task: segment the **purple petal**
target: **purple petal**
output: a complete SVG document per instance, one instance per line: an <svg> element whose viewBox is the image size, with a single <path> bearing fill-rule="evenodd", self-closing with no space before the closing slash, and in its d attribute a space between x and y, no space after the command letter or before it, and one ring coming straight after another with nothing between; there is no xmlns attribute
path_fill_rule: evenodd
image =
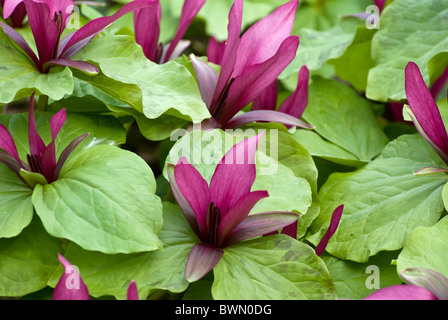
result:
<svg viewBox="0 0 448 320"><path fill-rule="evenodd" d="M374 4L379 8L380 12L381 13L384 8L384 7L386 0L373 0Z"/></svg>
<svg viewBox="0 0 448 320"><path fill-rule="evenodd" d="M204 4L206 0L185 0L182 10L181 14L178 28L176 33L173 39L165 56L164 62L165 61L171 60L171 56L177 46L177 45L184 35L193 20L197 14Z"/></svg>
<svg viewBox="0 0 448 320"><path fill-rule="evenodd" d="M205 231L208 229L207 218L207 213L210 202L210 191L207 183L198 171L184 158L180 158L178 163L174 169L174 177L180 192L187 201L192 209L194 213L201 230Z"/></svg>
<svg viewBox="0 0 448 320"><path fill-rule="evenodd" d="M298 225L297 221L283 228L281 233L289 236L295 239L297 239L297 233Z"/></svg>
<svg viewBox="0 0 448 320"><path fill-rule="evenodd" d="M23 21L27 14L26 11L25 5L22 3L20 3L15 9L11 16L10 15L11 20L11 24L13 28L21 28L23 25Z"/></svg>
<svg viewBox="0 0 448 320"><path fill-rule="evenodd" d="M309 78L310 74L308 68L304 65L300 70L298 77L298 83L296 89L293 94L288 97L280 106L278 110L279 111L286 113L294 117L299 118L301 117L308 103L308 86Z"/></svg>
<svg viewBox="0 0 448 320"><path fill-rule="evenodd" d="M135 11L134 16L134 22L135 38L137 43L141 46L146 57L153 62L157 62L158 49L160 30L161 8L160 3L157 1L156 5L146 8L140 9Z"/></svg>
<svg viewBox="0 0 448 320"><path fill-rule="evenodd" d="M278 230L291 224L297 221L300 215L292 212L264 212L250 215L230 232L222 246L225 247L238 243L244 240L262 235L269 234L274 231Z"/></svg>
<svg viewBox="0 0 448 320"><path fill-rule="evenodd" d="M53 300L89 300L90 298L88 290L86 286L82 280L76 268L69 263L63 256L58 253L58 258L64 268L64 271L55 288L53 294Z"/></svg>
<svg viewBox="0 0 448 320"><path fill-rule="evenodd" d="M25 0L5 0L5 2L3 5L3 15L4 19L5 19L9 18L19 4L23 2Z"/></svg>
<svg viewBox="0 0 448 320"><path fill-rule="evenodd" d="M52 183L54 180L54 173L56 165L55 145L55 141L53 140L44 150L41 157L42 173L46 179L48 183Z"/></svg>
<svg viewBox="0 0 448 320"><path fill-rule="evenodd" d="M313 129L314 127L308 124L297 118L285 113L279 111L269 110L257 110L251 111L237 116L228 121L224 128L237 128L253 122L274 122L283 124L286 126L294 126L307 129Z"/></svg>
<svg viewBox="0 0 448 320"><path fill-rule="evenodd" d="M222 124L226 123L237 113L244 107L252 101L275 80L290 62L294 59L299 43L299 39L296 35L288 38L283 42L278 51L272 58L260 64L254 65L245 69L243 74L235 78L229 90L226 104L223 111L217 120Z"/></svg>
<svg viewBox="0 0 448 320"><path fill-rule="evenodd" d="M64 149L60 155L53 172L53 180L57 180L59 176L59 174L64 164L69 156L72 152L89 134L90 133L86 133L86 134L80 136L76 138Z"/></svg>
<svg viewBox="0 0 448 320"><path fill-rule="evenodd" d="M2 124L0 124L0 149L2 149L8 153L11 156L20 164L21 162L20 158L18 154L16 146L12 137L7 128Z"/></svg>
<svg viewBox="0 0 448 320"><path fill-rule="evenodd" d="M138 292L136 283L133 279L128 287L127 292L127 300L139 300Z"/></svg>
<svg viewBox="0 0 448 320"><path fill-rule="evenodd" d="M447 162L448 146L448 136L438 108L430 92L425 83L418 67L415 63L409 62L405 70L405 90L409 105L419 125L427 137L437 148L436 150L445 162Z"/></svg>
<svg viewBox="0 0 448 320"><path fill-rule="evenodd" d="M51 119L50 120L50 124L52 139L55 140L57 135L64 124L66 120L66 112L65 108L64 108L60 110L60 111L53 115Z"/></svg>
<svg viewBox="0 0 448 320"><path fill-rule="evenodd" d="M35 121L34 110L34 97L35 93L33 93L30 100L29 115L29 121L28 132L30 152L31 155L36 155L41 156L41 155L44 151L46 147L37 130Z"/></svg>
<svg viewBox="0 0 448 320"><path fill-rule="evenodd" d="M320 256L324 251L330 239L336 231L343 211L344 206L340 204L334 211L331 218L330 224L322 239L316 247L315 250L316 255Z"/></svg>
<svg viewBox="0 0 448 320"><path fill-rule="evenodd" d="M284 41L289 37L291 33L298 4L298 0L294 0L286 3L278 8L272 13L257 22L247 30L241 38L237 53L237 57L234 68L233 76L237 76L243 73L245 69L251 66L263 63L273 57L277 52Z"/></svg>
<svg viewBox="0 0 448 320"><path fill-rule="evenodd" d="M421 169L415 172L414 171L414 175L418 176L423 175L433 174L435 173L448 172L448 168L443 168L429 167L425 167Z"/></svg>
<svg viewBox="0 0 448 320"><path fill-rule="evenodd" d="M20 170L21 169L25 166L21 165L21 162L18 162L14 157L9 154L5 152L0 151L0 163L2 163L4 164L14 172L17 174L19 174Z"/></svg>
<svg viewBox="0 0 448 320"><path fill-rule="evenodd" d="M208 108L210 108L211 103L216 87L218 79L218 76L214 69L206 63L199 59L194 55L190 55L190 58L193 65L195 71L199 89L201 94L202 99L205 103Z"/></svg>
<svg viewBox="0 0 448 320"><path fill-rule="evenodd" d="M215 267L222 257L224 252L212 246L203 244L195 244L192 249L189 255L186 266L185 271L185 277L189 282L193 282L199 280Z"/></svg>
<svg viewBox="0 0 448 320"><path fill-rule="evenodd" d="M208 61L215 64L220 65L223 59L223 55L226 47L226 41L224 41L218 42L215 37L212 36L209 41L208 44L207 51L207 55Z"/></svg>
<svg viewBox="0 0 448 320"><path fill-rule="evenodd" d="M218 239L221 241L225 241L227 234L245 219L246 219L252 209L256 204L260 200L269 196L267 191L254 191L242 196L230 210L226 213L222 214L218 232Z"/></svg>
<svg viewBox="0 0 448 320"><path fill-rule="evenodd" d="M23 37L13 28L9 26L2 22L0 22L0 26L3 30L5 34L11 38L30 58L37 67L39 64L39 60L32 49L31 48Z"/></svg>
<svg viewBox="0 0 448 320"><path fill-rule="evenodd" d="M277 79L275 79L271 84L267 86L265 90L263 90L261 94L253 100L251 109L252 111L259 110L276 110L277 102L278 91L277 86Z"/></svg>
<svg viewBox="0 0 448 320"><path fill-rule="evenodd" d="M76 50L71 50L71 47L78 43L87 44L84 40L89 39L96 35L107 27L116 20L122 16L130 12L150 6L153 6L157 4L157 0L135 0L131 2L124 5L116 12L110 16L97 18L89 22L74 33L64 47L63 51L61 53L60 57L67 58L71 57L78 51L83 47L76 46Z"/></svg>
<svg viewBox="0 0 448 320"><path fill-rule="evenodd" d="M175 59L178 57L190 46L191 42L190 40L180 40L176 45L174 49L170 55L169 59L166 58L167 54L171 47L171 43L167 44L168 45L163 46L162 54L159 63L164 63L171 60Z"/></svg>
<svg viewBox="0 0 448 320"><path fill-rule="evenodd" d="M216 168L210 183L210 201L219 208L221 212L225 212L232 208L240 198L249 193L254 182L256 174L255 161L255 155L258 142L263 133L256 136L249 137L233 146L224 156L218 164Z"/></svg>
<svg viewBox="0 0 448 320"><path fill-rule="evenodd" d="M438 300L436 296L428 290L424 288L410 285L396 285L381 289L377 291L362 300Z"/></svg>
<svg viewBox="0 0 448 320"><path fill-rule="evenodd" d="M83 71L89 75L95 75L99 73L99 69L94 65L90 63L83 61L75 61L68 59L54 59L46 63L49 64L53 64L62 66L66 66L70 67ZM45 70L45 65L44 68Z"/></svg>
<svg viewBox="0 0 448 320"><path fill-rule="evenodd" d="M425 268L407 268L400 272L401 277L408 283L412 285L421 287L425 288L431 292L440 300L448 300L448 278L442 274L434 270L429 269Z"/></svg>

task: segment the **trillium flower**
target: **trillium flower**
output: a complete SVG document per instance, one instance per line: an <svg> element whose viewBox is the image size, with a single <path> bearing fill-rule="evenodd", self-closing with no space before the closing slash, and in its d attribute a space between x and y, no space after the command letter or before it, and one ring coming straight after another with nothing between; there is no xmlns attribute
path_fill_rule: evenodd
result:
<svg viewBox="0 0 448 320"><path fill-rule="evenodd" d="M220 260L224 253L222 249L250 238L269 233L289 225L296 221L300 215L292 212L267 212L248 215L258 201L268 196L268 191L250 191L256 176L254 160L258 142L260 135L249 138L237 144L229 150L218 164L209 185L200 174L185 158L181 158L176 165L168 164L168 176L174 196L191 228L201 241L194 245L189 255L185 270L185 276L188 281L192 282L200 279L211 270Z"/></svg>
<svg viewBox="0 0 448 320"><path fill-rule="evenodd" d="M37 56L22 36L15 30L4 23L0 22L0 26L7 35L20 46L33 62L39 72L43 73L47 73L52 66L56 65L67 66L79 69L89 74L94 74L98 73L98 68L94 65L84 61L75 61L70 59L90 41L90 40L116 20L125 14L145 7L154 5L157 0L135 0L125 5L112 15L95 19L91 21L79 29L63 37L62 35L70 18L73 7L73 0L5 0L3 14L6 20L20 4L24 4L26 8L28 19L33 35L38 54Z"/></svg>
<svg viewBox="0 0 448 320"><path fill-rule="evenodd" d="M23 26L23 21L26 15L26 10L25 5L21 2L14 10L10 15L9 19L8 20L9 24L14 28L19 28ZM4 8L4 4L5 0L0 0L0 7Z"/></svg>
<svg viewBox="0 0 448 320"><path fill-rule="evenodd" d="M27 162L22 161L19 156L16 146L11 135L8 130L4 125L0 124L0 146L5 152L0 152L0 161L10 168L32 188L38 183L43 184L50 183L57 180L61 169L67 159L73 150L87 137L89 133L80 136L73 140L63 151L56 162L55 141L59 132L66 120L66 112L64 108L50 118L50 124L52 140L47 147L37 131L34 114L34 93L31 97L29 112L29 123L28 132L30 152L26 157Z"/></svg>
<svg viewBox="0 0 448 320"><path fill-rule="evenodd" d="M206 123L206 127L214 127L231 128L257 121L266 121L277 122L292 126L311 128L308 124L288 114L271 110L256 110L234 117L238 112L262 93L279 75L294 58L299 44L299 38L295 36L290 36L298 4L297 0L291 1L279 7L272 13L253 25L240 38L242 19L243 0L235 0L229 14L228 36L221 62L221 69L218 76L211 66L194 56L190 56L195 70L201 95L212 116Z"/></svg>
<svg viewBox="0 0 448 320"><path fill-rule="evenodd" d="M409 62L405 69L405 91L409 107L412 112L408 112L416 128L421 135L433 148L444 162L448 165L448 135L437 105L430 91L426 85L418 67L414 62ZM425 174L448 171L446 168L439 168L425 167L414 174Z"/></svg>
<svg viewBox="0 0 448 320"><path fill-rule="evenodd" d="M448 300L448 278L436 271L425 268L408 268L400 272L401 277L409 284L396 285L384 288L377 291L365 298L364 300Z"/></svg>
<svg viewBox="0 0 448 320"><path fill-rule="evenodd" d="M58 253L58 258L64 269L63 273L54 289L53 296L53 300L90 300L90 295L87 287L83 281L76 267L73 266L68 260ZM138 293L137 286L134 280L129 284L127 291L127 300L138 300Z"/></svg>
<svg viewBox="0 0 448 320"><path fill-rule="evenodd" d="M185 0L182 10L177 31L171 43L165 44L159 43L160 28L161 10L160 2L157 0L155 5L151 7L137 10L134 15L134 25L136 41L142 48L145 55L151 61L161 64L176 58L181 55L184 50L190 45L190 41L186 40L182 40L182 38L195 17L204 4L206 0Z"/></svg>

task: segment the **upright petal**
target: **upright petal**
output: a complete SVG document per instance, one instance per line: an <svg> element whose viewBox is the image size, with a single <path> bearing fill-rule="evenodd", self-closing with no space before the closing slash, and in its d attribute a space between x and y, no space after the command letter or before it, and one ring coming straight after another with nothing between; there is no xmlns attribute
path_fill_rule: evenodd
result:
<svg viewBox="0 0 448 320"><path fill-rule="evenodd" d="M207 57L209 62L216 64L221 65L223 57L224 52L226 47L226 41L223 41L219 42L216 38L212 36L209 41L208 43L207 52Z"/></svg>
<svg viewBox="0 0 448 320"><path fill-rule="evenodd" d="M362 300L438 300L436 296L428 290L424 288L410 285L396 285L381 289L373 293L367 297Z"/></svg>
<svg viewBox="0 0 448 320"><path fill-rule="evenodd" d="M381 13L384 8L384 7L386 0L373 0L374 4L379 7L380 13Z"/></svg>
<svg viewBox="0 0 448 320"><path fill-rule="evenodd" d="M207 183L201 175L185 158L181 158L175 167L174 172L174 177L180 192L190 205L194 212L199 225L202 231L207 230L207 212L210 202L210 191Z"/></svg>
<svg viewBox="0 0 448 320"><path fill-rule="evenodd" d="M160 30L161 8L160 3L161 2L157 1L154 6L149 7L141 9L135 11L134 16L134 22L135 38L137 43L141 46L146 57L153 62L157 62L158 49L159 41Z"/></svg>
<svg viewBox="0 0 448 320"><path fill-rule="evenodd" d="M252 111L259 110L276 110L278 94L277 78L272 83L265 88L260 95L253 100L251 109Z"/></svg>
<svg viewBox="0 0 448 320"><path fill-rule="evenodd" d="M30 100L29 115L29 121L28 132L30 152L31 155L36 155L41 156L41 155L44 151L46 147L37 130L35 121L34 110L34 96L35 94L33 93Z"/></svg>
<svg viewBox="0 0 448 320"><path fill-rule="evenodd" d="M193 282L199 280L215 267L222 257L224 252L210 245L200 244L195 244L192 249L189 255L186 266L185 271L185 277L189 282Z"/></svg>
<svg viewBox="0 0 448 320"><path fill-rule="evenodd" d="M198 84L202 99L208 108L210 108L212 100L216 87L218 79L218 76L215 70L206 63L199 59L193 55L189 55L194 68Z"/></svg>
<svg viewBox="0 0 448 320"><path fill-rule="evenodd" d="M296 89L293 94L290 95L280 106L278 110L279 111L289 114L297 118L301 117L308 103L308 88L309 78L310 74L308 69L305 64L299 71L298 79L298 83Z"/></svg>
<svg viewBox="0 0 448 320"><path fill-rule="evenodd" d="M19 4L23 2L25 0L5 0L3 6L3 15L4 19L5 19L9 18Z"/></svg>
<svg viewBox="0 0 448 320"><path fill-rule="evenodd" d="M133 280L132 280L128 287L127 292L127 300L139 300L138 292L136 282Z"/></svg>
<svg viewBox="0 0 448 320"><path fill-rule="evenodd" d="M320 256L324 251L330 239L336 231L343 211L344 206L340 204L334 211L331 218L330 224L322 239L316 247L315 250L316 255Z"/></svg>
<svg viewBox="0 0 448 320"><path fill-rule="evenodd" d="M88 290L86 286L82 280L78 272L76 267L72 266L68 260L58 253L58 258L60 262L64 267L64 271L55 288L53 294L53 300L89 300L90 298Z"/></svg>
<svg viewBox="0 0 448 320"><path fill-rule="evenodd" d="M204 4L206 0L185 0L182 10L178 27L177 31L169 46L167 53L166 53L164 61L169 61L173 52L177 45L184 35L193 20L197 14Z"/></svg>
<svg viewBox="0 0 448 320"><path fill-rule="evenodd" d="M444 161L447 162L448 156L448 136L438 108L430 92L425 83L418 67L415 63L409 62L405 70L405 90L408 103L419 125L425 134L429 139L429 143L433 143L437 148L436 150Z"/></svg>
<svg viewBox="0 0 448 320"><path fill-rule="evenodd" d="M262 134L250 137L234 145L224 156L216 168L210 183L210 201L219 208L222 214L230 210L241 197L250 192L252 186L255 180L256 173L255 162L255 155L258 143Z"/></svg>
<svg viewBox="0 0 448 320"><path fill-rule="evenodd" d="M11 156L19 163L17 164L21 164L21 161L17 151L17 149L13 139L7 128L2 124L0 124L0 149L2 149L8 153Z"/></svg>

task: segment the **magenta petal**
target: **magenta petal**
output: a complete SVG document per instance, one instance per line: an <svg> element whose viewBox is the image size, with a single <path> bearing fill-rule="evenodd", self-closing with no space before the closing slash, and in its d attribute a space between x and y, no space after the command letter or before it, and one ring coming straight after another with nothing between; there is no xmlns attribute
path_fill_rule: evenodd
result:
<svg viewBox="0 0 448 320"><path fill-rule="evenodd" d="M13 41L17 43L22 50L27 54L36 66L40 65L39 64L39 60L34 52L23 37L13 28L9 26L2 22L0 22L0 26L3 30L6 35L10 37Z"/></svg>
<svg viewBox="0 0 448 320"><path fill-rule="evenodd" d="M438 108L430 92L425 83L418 67L415 63L409 62L405 70L405 90L408 103L419 125L429 140L428 143L433 143L437 148L436 150L444 161L447 162L448 156L448 136Z"/></svg>
<svg viewBox="0 0 448 320"><path fill-rule="evenodd" d="M209 62L219 65L221 65L221 64L226 46L226 41L220 41L222 42L217 41L215 37L212 36L209 41L208 43L207 52L207 57Z"/></svg>
<svg viewBox="0 0 448 320"><path fill-rule="evenodd" d="M297 239L297 231L298 225L297 221L283 228L281 233L289 236L295 239Z"/></svg>
<svg viewBox="0 0 448 320"><path fill-rule="evenodd" d="M251 109L252 111L259 110L276 110L278 93L277 84L277 79L276 79L268 86L267 86L265 90L263 90L261 94L253 100Z"/></svg>
<svg viewBox="0 0 448 320"><path fill-rule="evenodd" d="M185 198L193 210L194 213L201 230L205 231L208 229L207 218L207 213L210 202L210 191L207 183L201 175L185 158L181 158L174 169L174 177L178 188L183 197Z"/></svg>
<svg viewBox="0 0 448 320"><path fill-rule="evenodd" d="M322 239L316 247L315 250L316 255L320 256L324 251L330 239L336 231L339 224L340 218L341 218L344 206L340 204L334 211L331 218L330 224Z"/></svg>
<svg viewBox="0 0 448 320"><path fill-rule="evenodd" d="M426 268L408 268L400 271L400 275L408 284L417 286L422 287L427 289L431 292L440 300L448 300L448 278L442 274L434 270Z"/></svg>
<svg viewBox="0 0 448 320"><path fill-rule="evenodd" d="M31 155L36 155L40 156L42 154L46 147L37 130L35 121L34 112L34 92L31 97L29 111L29 123L28 132L30 152Z"/></svg>
<svg viewBox="0 0 448 320"><path fill-rule="evenodd" d="M386 0L373 0L374 4L379 7L380 13L381 13L384 8L384 7Z"/></svg>
<svg viewBox="0 0 448 320"><path fill-rule="evenodd" d="M237 128L253 122L275 122L283 124L286 126L294 126L307 129L313 129L314 127L297 118L285 113L279 111L269 110L257 110L251 111L237 116L228 121L224 127L225 128Z"/></svg>
<svg viewBox="0 0 448 320"><path fill-rule="evenodd" d="M292 212L267 212L263 213L259 213L250 215L231 231L221 246L226 247L240 242L244 240L262 235L271 234L271 232L275 231L292 224L297 221L300 215Z"/></svg>
<svg viewBox="0 0 448 320"><path fill-rule="evenodd" d="M41 157L42 173L46 179L48 183L52 183L54 180L54 173L56 166L55 144L55 143L54 139L45 149L42 153Z"/></svg>
<svg viewBox="0 0 448 320"><path fill-rule="evenodd" d="M250 137L234 145L224 156L216 168L210 183L210 201L219 208L222 213L230 210L241 197L250 192L252 186L254 182L256 174L255 161L255 155L258 143L262 134Z"/></svg>
<svg viewBox="0 0 448 320"><path fill-rule="evenodd" d="M97 18L89 22L78 30L72 35L70 39L65 46L60 56L66 58L73 56L73 55L83 47L76 47L76 50L70 50L72 46L73 46L81 41L84 45L88 43L82 40L90 39L96 35L107 27L116 20L122 16L130 12L150 6L156 5L157 1L153 0L135 0L131 2L124 5L116 12L110 16Z"/></svg>
<svg viewBox="0 0 448 320"><path fill-rule="evenodd" d="M23 2L25 0L5 0L4 4L3 5L3 15L4 19L5 19L9 18L19 4Z"/></svg>
<svg viewBox="0 0 448 320"><path fill-rule="evenodd" d="M64 271L55 288L53 294L53 300L89 300L90 298L88 290L86 286L82 280L76 268L69 263L63 256L58 253L58 258L64 268Z"/></svg>
<svg viewBox="0 0 448 320"><path fill-rule="evenodd" d="M20 164L21 162L20 158L18 154L16 146L12 137L7 128L2 124L0 124L0 149L2 149L8 153L11 156Z"/></svg>
<svg viewBox="0 0 448 320"><path fill-rule="evenodd" d="M184 35L193 20L197 14L204 4L206 0L185 0L182 10L178 27L176 34L171 42L165 57L164 61L169 61L177 45Z"/></svg>
<svg viewBox="0 0 448 320"><path fill-rule="evenodd" d="M86 73L90 75L95 75L99 73L99 69L94 65L90 63L83 61L76 61L68 59L54 59L46 63L51 64L52 64L71 67L85 72Z"/></svg>
<svg viewBox="0 0 448 320"><path fill-rule="evenodd" d="M200 244L195 244L191 250L187 262L185 270L185 277L189 282L193 282L199 280L215 267L222 257L224 252L210 245Z"/></svg>
<svg viewBox="0 0 448 320"><path fill-rule="evenodd" d="M258 202L260 200L269 196L267 191L254 191L244 195L243 195L227 213L223 213L221 222L219 226L218 234L218 238L222 241L226 238L227 234L245 219L249 214L252 209Z"/></svg>
<svg viewBox="0 0 448 320"><path fill-rule="evenodd" d="M135 38L137 43L141 46L146 57L151 61L156 62L157 58L159 41L160 30L161 8L160 4L157 0L157 2L154 6L137 10L135 11L134 16L134 22Z"/></svg>
<svg viewBox="0 0 448 320"><path fill-rule="evenodd" d="M300 70L298 78L298 83L296 89L293 94L288 97L280 106L278 110L279 111L289 114L297 118L301 117L308 103L308 86L309 78L310 74L308 68L304 65Z"/></svg>
<svg viewBox="0 0 448 320"><path fill-rule="evenodd" d="M289 37L291 33L299 0L294 0L286 3L278 8L272 13L257 22L246 31L241 38L237 53L237 57L234 68L233 76L237 76L243 73L246 68L255 65L260 64L268 60L274 56L284 41Z"/></svg>
<svg viewBox="0 0 448 320"><path fill-rule="evenodd" d="M424 288L410 285L396 285L381 289L377 291L362 300L438 300L436 296L428 290Z"/></svg>
<svg viewBox="0 0 448 320"><path fill-rule="evenodd" d="M50 120L50 124L52 139L55 140L60 130L64 124L66 120L66 112L65 108L63 108L55 114L54 114Z"/></svg>
<svg viewBox="0 0 448 320"><path fill-rule="evenodd" d="M127 292L127 300L139 300L138 292L136 282L133 280L132 280L128 287Z"/></svg>
<svg viewBox="0 0 448 320"><path fill-rule="evenodd" d="M216 87L218 79L218 76L214 69L206 63L199 59L194 55L190 55L190 58L193 65L195 71L199 89L201 94L202 99L205 103L208 108L210 108L211 103Z"/></svg>

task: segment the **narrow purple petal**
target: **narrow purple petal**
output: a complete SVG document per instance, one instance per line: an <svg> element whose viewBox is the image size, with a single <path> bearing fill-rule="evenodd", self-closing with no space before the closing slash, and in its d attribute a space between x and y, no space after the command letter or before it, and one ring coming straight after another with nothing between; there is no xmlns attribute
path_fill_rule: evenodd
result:
<svg viewBox="0 0 448 320"><path fill-rule="evenodd" d="M224 252L210 245L200 244L195 244L192 249L189 255L186 266L185 271L185 277L189 282L193 282L199 280L215 267L222 257Z"/></svg>
<svg viewBox="0 0 448 320"><path fill-rule="evenodd" d="M57 180L59 176L59 174L64 164L72 152L89 134L90 133L86 133L76 138L64 149L60 155L53 172L53 180Z"/></svg>
<svg viewBox="0 0 448 320"><path fill-rule="evenodd" d="M159 0L155 5L147 8L140 9L135 11L134 16L134 22L135 38L137 43L141 46L146 57L153 62L157 62L158 49L159 41L160 30L161 8Z"/></svg>
<svg viewBox="0 0 448 320"><path fill-rule="evenodd" d="M430 92L425 83L418 67L415 63L409 62L405 70L405 86L406 96L408 100L408 104L412 111L421 128L429 139L437 146L438 150L436 150L443 159L446 160L448 152L448 136L438 108ZM441 151L444 154L440 154Z"/></svg>
<svg viewBox="0 0 448 320"><path fill-rule="evenodd" d="M260 200L269 196L267 191L254 191L242 196L235 204L227 213L222 214L222 219L220 225L219 224L218 237L219 241L224 241L228 233L230 232L247 217L252 209L258 202Z"/></svg>
<svg viewBox="0 0 448 320"><path fill-rule="evenodd" d="M373 0L374 4L379 8L380 12L381 13L384 8L384 7L386 0Z"/></svg>
<svg viewBox="0 0 448 320"><path fill-rule="evenodd" d="M276 110L278 93L277 79L275 79L272 83L265 88L260 95L253 100L251 109L252 111L259 110Z"/></svg>
<svg viewBox="0 0 448 320"><path fill-rule="evenodd" d="M298 225L297 221L283 228L281 233L289 236L295 239L297 239L297 233Z"/></svg>
<svg viewBox="0 0 448 320"><path fill-rule="evenodd" d="M248 67L262 63L270 59L275 55L284 41L289 37L291 33L298 4L298 0L292 0L279 7L272 13L257 22L246 31L241 38L237 53L237 57L234 68L233 76L237 76L243 73Z"/></svg>
<svg viewBox="0 0 448 320"><path fill-rule="evenodd" d="M58 258L60 262L64 267L64 271L55 288L53 294L53 300L89 300L90 298L88 290L86 286L80 276L78 272L76 267L72 266L68 260L58 253Z"/></svg>
<svg viewBox="0 0 448 320"><path fill-rule="evenodd" d="M308 103L308 85L310 74L308 69L305 64L299 71L298 79L298 83L296 89L279 107L278 111L286 113L294 117L299 118L301 117Z"/></svg>
<svg viewBox="0 0 448 320"><path fill-rule="evenodd" d="M34 52L23 37L13 28L2 22L0 22L0 26L3 30L5 34L11 38L30 58L37 67L39 64L39 60Z"/></svg>
<svg viewBox="0 0 448 320"><path fill-rule="evenodd" d="M56 166L55 144L55 143L54 139L44 150L42 153L41 157L42 173L43 175L46 179L48 183L52 183L55 179L54 178L54 173Z"/></svg>
<svg viewBox="0 0 448 320"><path fill-rule="evenodd" d="M297 221L300 215L292 212L264 212L250 215L230 232L223 243L222 247L226 247L240 242L244 240L267 234L292 224Z"/></svg>
<svg viewBox="0 0 448 320"><path fill-rule="evenodd" d="M36 155L41 156L46 147L37 130L35 121L34 110L34 97L35 93L33 93L30 100L29 115L29 121L28 132L30 152L31 155Z"/></svg>
<svg viewBox="0 0 448 320"><path fill-rule="evenodd" d="M299 38L296 36L291 36L284 41L275 55L271 58L263 63L251 66L245 69L243 74L235 78L229 90L225 107L217 119L220 123L224 125L244 107L252 101L275 80L290 62L294 59L299 43Z"/></svg>
<svg viewBox="0 0 448 320"><path fill-rule="evenodd" d="M177 45L184 35L193 20L197 14L204 4L206 0L185 0L182 10L178 27L176 34L171 42L165 57L164 61L169 61Z"/></svg>
<svg viewBox="0 0 448 320"><path fill-rule="evenodd" d="M139 300L138 291L136 283L134 280L132 280L128 287L127 292L127 300Z"/></svg>
<svg viewBox="0 0 448 320"><path fill-rule="evenodd" d="M201 94L202 99L205 103L209 109L211 104L218 80L218 76L214 69L206 63L201 60L194 55L190 55L190 58L193 65L195 71L199 89Z"/></svg>
<svg viewBox="0 0 448 320"><path fill-rule="evenodd" d="M362 300L438 300L436 296L428 290L424 288L410 285L396 285L381 289L373 293L367 297Z"/></svg>
<svg viewBox="0 0 448 320"><path fill-rule="evenodd" d="M443 168L429 167L425 167L413 173L417 176L422 175L426 175L431 174L444 172L448 172L448 168Z"/></svg>
<svg viewBox="0 0 448 320"><path fill-rule="evenodd" d="M210 202L210 191L207 183L198 171L184 158L180 158L178 163L174 169L174 177L180 192L192 208L201 230L205 231L208 229L207 218L207 213Z"/></svg>
<svg viewBox="0 0 448 320"><path fill-rule="evenodd" d="M88 62L75 60L65 59L54 59L46 63L48 64L52 64L71 67L85 72L86 73L90 75L95 75L99 73L99 68L94 65ZM45 64L44 67L45 69Z"/></svg>
<svg viewBox="0 0 448 320"><path fill-rule="evenodd" d="M20 158L18 154L16 146L12 137L7 128L2 124L0 124L0 149L2 149L8 153L11 156L20 164L21 162Z"/></svg>
<svg viewBox="0 0 448 320"><path fill-rule="evenodd" d="M50 124L52 139L55 140L57 135L64 124L66 120L66 112L65 108L63 108L55 114L54 114L50 120Z"/></svg>
<svg viewBox="0 0 448 320"><path fill-rule="evenodd" d="M226 41L225 41L218 42L216 38L212 36L209 41L208 44L207 51L207 55L208 61L215 64L220 65L223 59L223 55L226 47Z"/></svg>
<svg viewBox="0 0 448 320"><path fill-rule="evenodd" d="M250 137L234 145L224 156L218 164L216 168L210 183L210 201L219 208L222 213L230 210L241 197L250 192L252 186L255 180L256 173L255 162L255 155L258 143L262 134Z"/></svg>
<svg viewBox="0 0 448 320"><path fill-rule="evenodd" d="M89 22L74 33L69 40L61 53L60 57L68 58L74 55L78 51L83 47L77 47L75 51L70 49L71 47L80 42L82 42L84 45L88 43L82 40L90 39L99 33L120 17L130 12L144 8L149 6L153 6L157 4L157 0L135 0L131 2L124 5L116 12L110 16L97 18ZM70 53L66 52L70 50Z"/></svg>
<svg viewBox="0 0 448 320"><path fill-rule="evenodd" d="M253 122L274 122L283 124L286 126L294 126L307 129L313 129L314 127L297 118L285 113L279 111L269 110L257 110L251 111L237 116L228 121L224 127L225 128L237 128Z"/></svg>
<svg viewBox="0 0 448 320"><path fill-rule="evenodd" d="M331 218L329 227L328 228L323 237L317 246L316 245L315 251L316 255L320 256L324 251L330 239L336 231L343 211L344 205L339 205L334 211Z"/></svg>
<svg viewBox="0 0 448 320"><path fill-rule="evenodd" d="M19 174L21 168L22 170L23 166L22 164L21 166L21 162L18 162L14 157L9 154L5 152L0 151L0 163L2 163L4 164L14 172L17 174Z"/></svg>
<svg viewBox="0 0 448 320"><path fill-rule="evenodd" d="M401 271L400 275L405 281L411 285L417 286L425 288L431 292L440 300L448 300L448 278L442 274L434 270L426 268L408 268Z"/></svg>

